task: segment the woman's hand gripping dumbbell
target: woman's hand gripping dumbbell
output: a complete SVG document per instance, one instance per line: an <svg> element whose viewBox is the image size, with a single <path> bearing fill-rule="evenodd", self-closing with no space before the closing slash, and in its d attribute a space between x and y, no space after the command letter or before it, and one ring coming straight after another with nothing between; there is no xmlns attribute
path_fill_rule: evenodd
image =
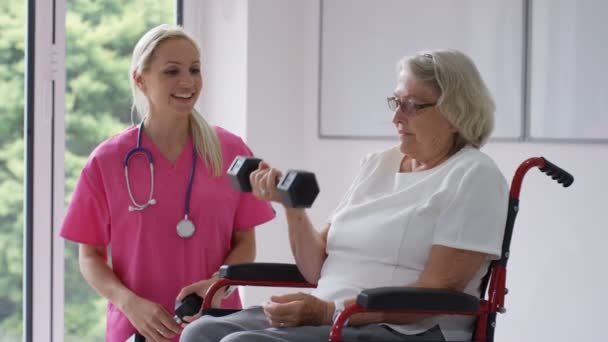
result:
<svg viewBox="0 0 608 342"><path fill-rule="evenodd" d="M319 187L314 174L310 172L298 170L288 170L283 177L280 171L271 167L260 159L255 157L237 156L228 170L228 175L233 186L238 190L244 192L253 192L255 196L261 199L281 203L286 207L297 208L310 208L319 193Z"/></svg>

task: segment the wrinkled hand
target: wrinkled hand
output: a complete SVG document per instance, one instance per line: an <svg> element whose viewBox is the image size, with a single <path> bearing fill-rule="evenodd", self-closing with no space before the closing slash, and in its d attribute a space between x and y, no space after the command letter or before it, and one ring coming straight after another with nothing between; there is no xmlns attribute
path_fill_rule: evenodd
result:
<svg viewBox="0 0 608 342"><path fill-rule="evenodd" d="M290 327L308 325L314 326L325 325L331 325L333 313L335 309L333 302L327 302L308 294L299 292L299 293L288 294L279 296L271 296L271 302L263 303L263 309L266 316L272 327Z"/></svg>
<svg viewBox="0 0 608 342"><path fill-rule="evenodd" d="M171 315L166 311L162 305L158 304L137 296L133 296L127 300L123 307L122 311L139 333L145 337L146 341L157 342L162 342L169 341L180 333L182 329L173 319Z"/></svg>
<svg viewBox="0 0 608 342"><path fill-rule="evenodd" d="M267 201L271 201L279 203L283 203L277 190L278 180L282 177L282 173L278 170L270 167L268 163L261 161L257 169L250 174L250 183L252 188L252 192L256 198Z"/></svg>
<svg viewBox="0 0 608 342"><path fill-rule="evenodd" d="M214 282L218 280L218 277L214 277L194 283L183 288L179 293L176 299L182 301L188 294L195 293L205 300L205 295L208 289ZM219 307L225 291L225 288L221 288L223 289L218 290L212 301L212 307ZM197 315L191 316L185 316L181 319L185 322L189 323L197 319L201 316L199 312ZM180 326L185 327L186 323Z"/></svg>

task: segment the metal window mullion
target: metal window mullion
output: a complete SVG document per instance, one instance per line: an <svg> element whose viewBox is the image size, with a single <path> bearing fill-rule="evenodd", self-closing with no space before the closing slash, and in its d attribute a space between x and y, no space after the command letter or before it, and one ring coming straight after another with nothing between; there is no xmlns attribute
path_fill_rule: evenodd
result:
<svg viewBox="0 0 608 342"><path fill-rule="evenodd" d="M23 245L24 261L23 282L23 341L27 342L31 342L33 338L33 288L32 284L33 278L33 243L32 239L33 231L33 202L34 194L33 189L34 169L33 165L34 153L34 97L35 59L36 25L36 0L27 0L26 47L26 55L25 86L24 93L25 97L24 114L24 143L25 149L24 154L25 164L24 187L25 191L24 196L24 224Z"/></svg>
<svg viewBox="0 0 608 342"><path fill-rule="evenodd" d="M63 244L58 235L58 228L63 215L64 174L63 170L64 122L63 118L65 79L64 55L65 47L65 0L28 0L28 69L26 92L27 105L26 116L26 164L26 207L25 252L26 258L24 314L24 339L27 342L63 341Z"/></svg>
<svg viewBox="0 0 608 342"><path fill-rule="evenodd" d="M66 4L67 0L54 0L54 41L52 64L52 77L54 85L52 139L53 144L52 151L53 158L52 163L53 175L52 179L53 185L52 210L53 215L52 248L53 267L52 278L52 342L62 342L64 338L64 241L59 235L61 224L64 214L65 173L64 169L65 141L65 106L66 76L67 72L65 60L66 42L66 26L65 21L67 10Z"/></svg>
<svg viewBox="0 0 608 342"><path fill-rule="evenodd" d="M184 4L184 0L175 0L175 6L176 10L175 14L176 24L182 26L183 26L183 15L184 11L183 10Z"/></svg>

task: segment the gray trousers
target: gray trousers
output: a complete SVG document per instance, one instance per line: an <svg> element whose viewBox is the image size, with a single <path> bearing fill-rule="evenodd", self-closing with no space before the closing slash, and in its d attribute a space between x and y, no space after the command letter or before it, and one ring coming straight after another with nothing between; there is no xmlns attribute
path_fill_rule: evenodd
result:
<svg viewBox="0 0 608 342"><path fill-rule="evenodd" d="M316 342L325 342L329 340L330 326L308 326L281 328L275 328L271 327L261 307L252 307L224 317L218 317L204 316L189 324L183 331L179 342ZM405 335L397 332L385 326L376 324L354 327L344 327L342 336L344 341L372 341L376 342L385 341L445 341L440 329L436 327L419 335Z"/></svg>

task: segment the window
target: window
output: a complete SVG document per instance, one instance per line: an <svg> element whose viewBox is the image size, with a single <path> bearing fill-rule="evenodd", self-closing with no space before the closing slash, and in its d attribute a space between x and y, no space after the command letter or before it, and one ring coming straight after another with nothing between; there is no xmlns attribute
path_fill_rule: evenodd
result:
<svg viewBox="0 0 608 342"><path fill-rule="evenodd" d="M26 9L26 1L3 1L0 5L0 67L0 92L2 96L0 103L0 160L0 271L0 331L0 341L21 341L23 337L22 315L23 297L23 268L24 184L24 88Z"/></svg>

